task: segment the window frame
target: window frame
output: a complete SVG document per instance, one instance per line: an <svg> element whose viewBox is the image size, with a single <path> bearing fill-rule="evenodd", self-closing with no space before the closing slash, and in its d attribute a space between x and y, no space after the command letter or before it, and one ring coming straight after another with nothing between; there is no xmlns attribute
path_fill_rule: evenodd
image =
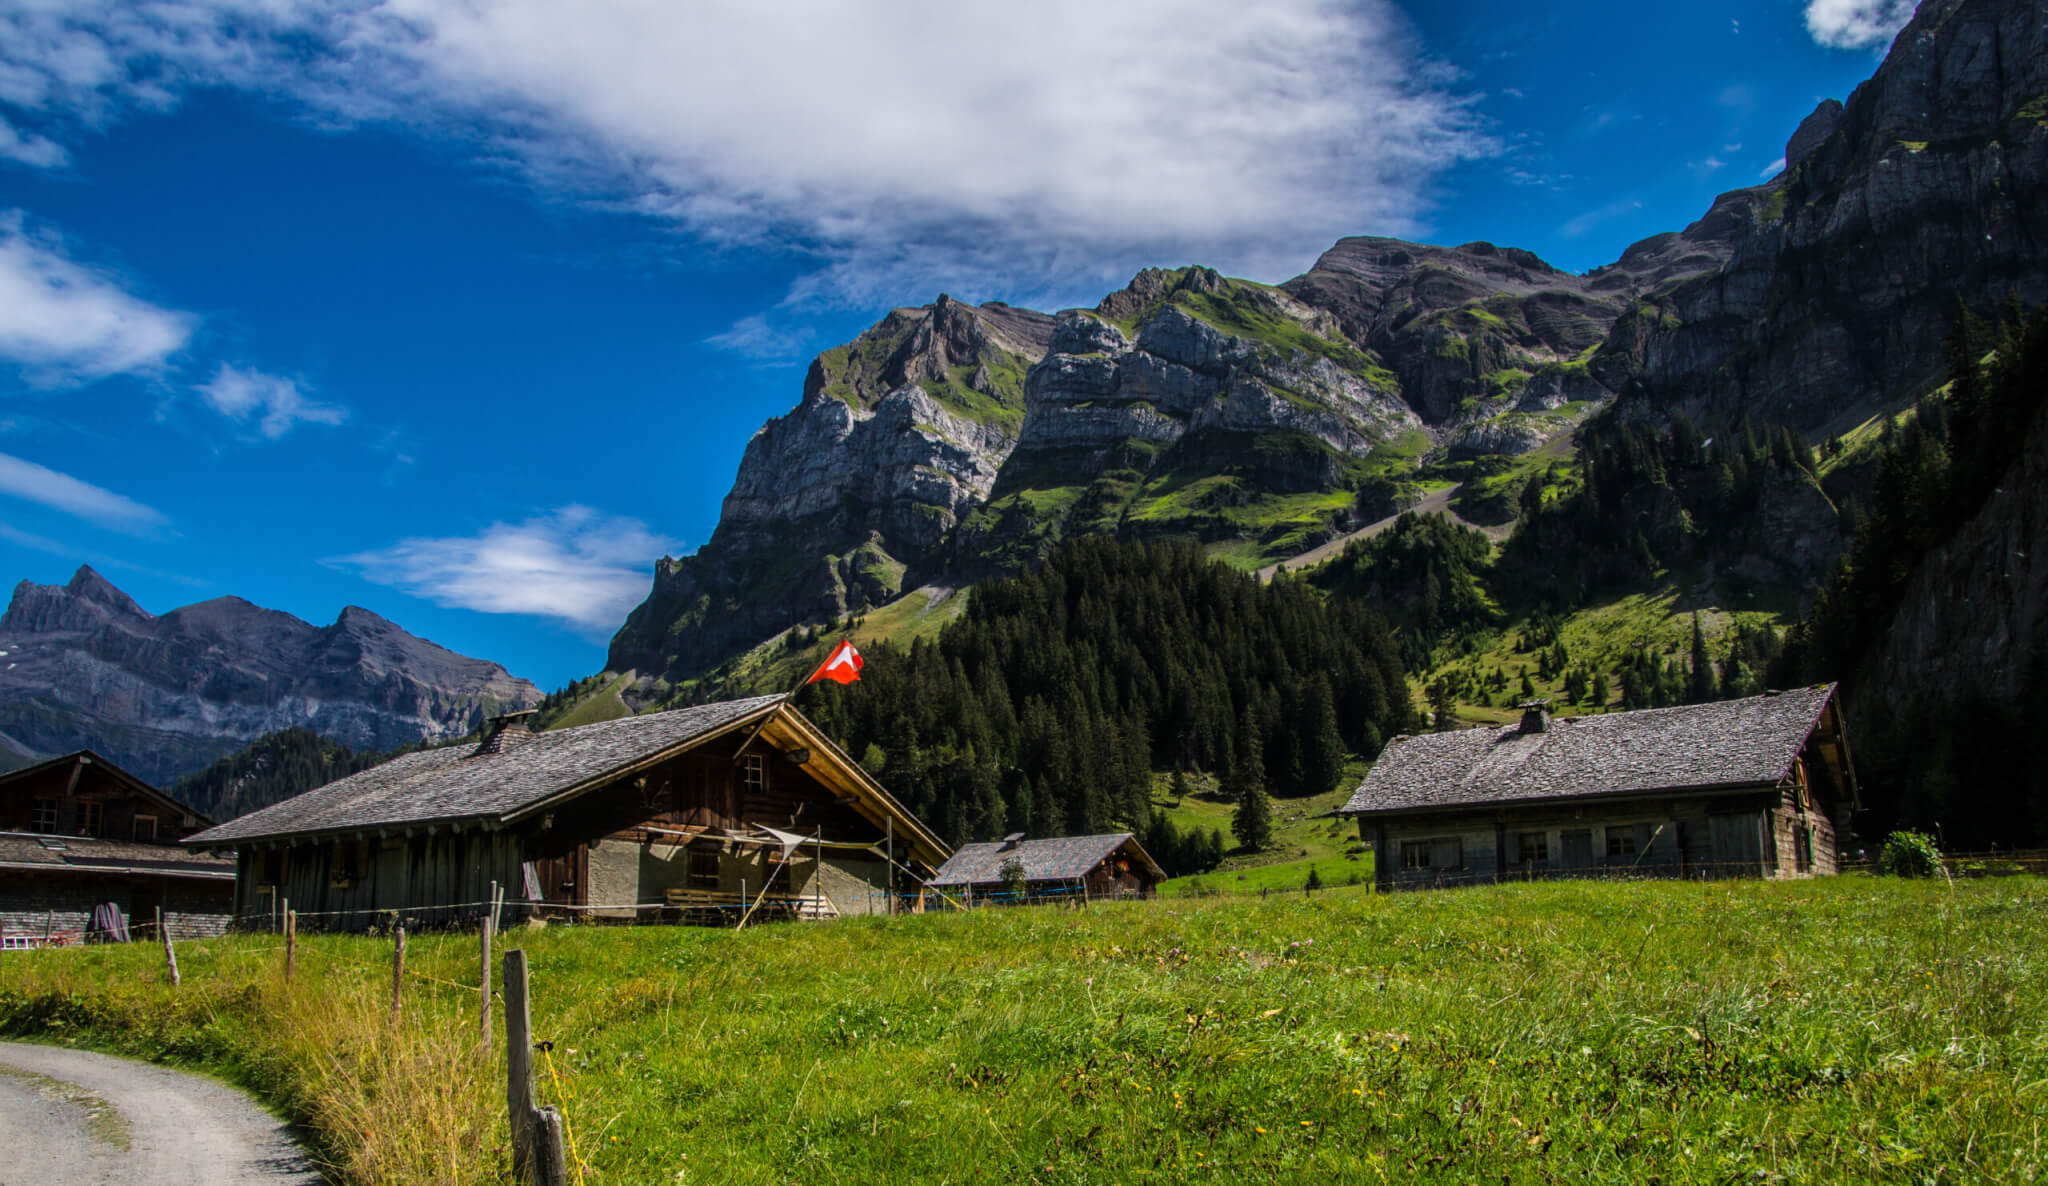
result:
<svg viewBox="0 0 2048 1186"><path fill-rule="evenodd" d="M1465 869L1462 836L1439 836L1400 840L1401 868L1405 871L1452 871ZM1435 858L1440 848L1450 845L1449 860L1439 863Z"/></svg>
<svg viewBox="0 0 2048 1186"><path fill-rule="evenodd" d="M685 850L685 885L692 889L718 889L722 883L722 870L719 850L712 846L691 846Z"/></svg>
<svg viewBox="0 0 2048 1186"><path fill-rule="evenodd" d="M104 828L105 816L104 803L98 800L88 799L80 799L77 805L75 833L81 836L96 837L101 836Z"/></svg>
<svg viewBox="0 0 2048 1186"><path fill-rule="evenodd" d="M159 832L159 816L148 813L137 813L131 817L131 840L140 843L157 843ZM143 828L147 822L147 836L143 835Z"/></svg>
<svg viewBox="0 0 2048 1186"><path fill-rule="evenodd" d="M740 766L739 789L743 798L764 795L769 789L768 763L765 755L757 753L742 754Z"/></svg>
<svg viewBox="0 0 2048 1186"><path fill-rule="evenodd" d="M1606 856L1610 861L1618 857L1627 858L1636 858L1641 851L1636 839L1636 824L1630 824L1604 826Z"/></svg>
<svg viewBox="0 0 2048 1186"><path fill-rule="evenodd" d="M54 835L58 833L58 824L60 817L60 802L57 798L49 796L38 796L31 800L29 819L29 830L37 834Z"/></svg>
<svg viewBox="0 0 2048 1186"><path fill-rule="evenodd" d="M1516 839L1518 863L1528 863L1537 862L1546 864L1550 862L1549 835L1547 831L1517 832ZM1530 851L1532 839L1536 850L1533 856Z"/></svg>

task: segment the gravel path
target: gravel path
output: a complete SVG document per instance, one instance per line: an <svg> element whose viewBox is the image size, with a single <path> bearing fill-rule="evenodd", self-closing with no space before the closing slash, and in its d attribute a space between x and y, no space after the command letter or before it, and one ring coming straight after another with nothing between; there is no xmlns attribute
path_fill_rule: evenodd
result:
<svg viewBox="0 0 2048 1186"><path fill-rule="evenodd" d="M324 1181L282 1124L239 1091L202 1076L92 1052L27 1044L0 1043L0 1182L0 1186L313 1186Z"/></svg>

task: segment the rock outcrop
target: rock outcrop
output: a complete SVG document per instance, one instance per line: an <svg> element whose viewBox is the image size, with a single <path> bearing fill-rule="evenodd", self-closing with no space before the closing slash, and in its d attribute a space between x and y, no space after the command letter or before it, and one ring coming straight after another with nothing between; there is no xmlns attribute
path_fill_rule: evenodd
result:
<svg viewBox="0 0 2048 1186"><path fill-rule="evenodd" d="M1640 394L1660 412L1679 408L1704 425L1732 425L1741 421L1787 423L1814 438L1852 426L1883 402L1919 394L1945 378L1943 343L1958 300L1981 313L1997 309L2011 293L2030 306L2048 298L2048 17L2038 5L2007 0L1925 0L1876 73L1837 108L1825 103L1791 136L1785 173L1755 194L1756 214L1722 267L1679 284L1659 303L1669 318L1648 331L1641 345Z"/></svg>
<svg viewBox="0 0 2048 1186"><path fill-rule="evenodd" d="M81 567L66 586L18 585L0 626L0 744L31 760L89 747L142 777L165 784L273 730L302 725L357 749L390 749L415 742L461 736L489 714L539 703L539 690L493 663L467 658L421 639L368 610L349 606L326 628L228 596L152 616L90 567Z"/></svg>

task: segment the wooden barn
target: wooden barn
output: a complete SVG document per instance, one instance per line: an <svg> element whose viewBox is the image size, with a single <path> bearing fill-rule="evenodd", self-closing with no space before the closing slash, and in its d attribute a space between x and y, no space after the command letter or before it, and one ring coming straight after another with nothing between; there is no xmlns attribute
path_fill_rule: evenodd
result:
<svg viewBox="0 0 2048 1186"><path fill-rule="evenodd" d="M1026 840L1020 832L998 841L963 845L926 884L932 902L942 898L963 902L1013 900L1004 869L1014 861L1021 871L1026 900L1065 898L1079 901L1152 896L1165 874L1131 833Z"/></svg>
<svg viewBox="0 0 2048 1186"><path fill-rule="evenodd" d="M127 938L134 924L153 926L160 909L174 938L221 934L232 911L234 871L232 861L186 851L177 841L212 823L190 808L89 750L77 752L0 776L0 944L20 946L94 938Z"/></svg>
<svg viewBox="0 0 2048 1186"><path fill-rule="evenodd" d="M894 888L913 894L919 879L949 855L945 845L780 695L658 712L536 734L527 730L522 713L496 718L479 744L414 752L188 838L190 847L237 850L236 912L258 926L289 904L307 927L361 928L398 916L416 925L453 924L480 917L494 881L504 888L508 917L549 916L613 920L736 921L742 914L820 917L886 911Z"/></svg>
<svg viewBox="0 0 2048 1186"><path fill-rule="evenodd" d="M1859 800L1835 686L1821 685L1732 701L1553 720L1540 704L1527 705L1519 725L1396 738L1340 813L1354 816L1375 854L1377 885L1386 889L1564 876L1803 877L1837 871L1837 842Z"/></svg>

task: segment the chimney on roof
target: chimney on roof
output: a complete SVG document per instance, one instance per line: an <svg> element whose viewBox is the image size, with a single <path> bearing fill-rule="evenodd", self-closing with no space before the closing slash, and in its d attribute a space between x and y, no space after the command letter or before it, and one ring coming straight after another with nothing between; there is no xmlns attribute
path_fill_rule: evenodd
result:
<svg viewBox="0 0 2048 1186"><path fill-rule="evenodd" d="M528 727L527 720L536 710L528 709L495 716L488 719L484 738L470 755L474 757L500 753L528 740L533 736Z"/></svg>
<svg viewBox="0 0 2048 1186"><path fill-rule="evenodd" d="M1523 734L1542 733L1547 732L1550 720L1547 708L1550 701L1546 699L1535 699L1522 702L1517 706L1524 712L1518 732Z"/></svg>
<svg viewBox="0 0 2048 1186"><path fill-rule="evenodd" d="M1026 834L1021 832L1005 835L997 851L1003 852L1015 849L1025 838Z"/></svg>

